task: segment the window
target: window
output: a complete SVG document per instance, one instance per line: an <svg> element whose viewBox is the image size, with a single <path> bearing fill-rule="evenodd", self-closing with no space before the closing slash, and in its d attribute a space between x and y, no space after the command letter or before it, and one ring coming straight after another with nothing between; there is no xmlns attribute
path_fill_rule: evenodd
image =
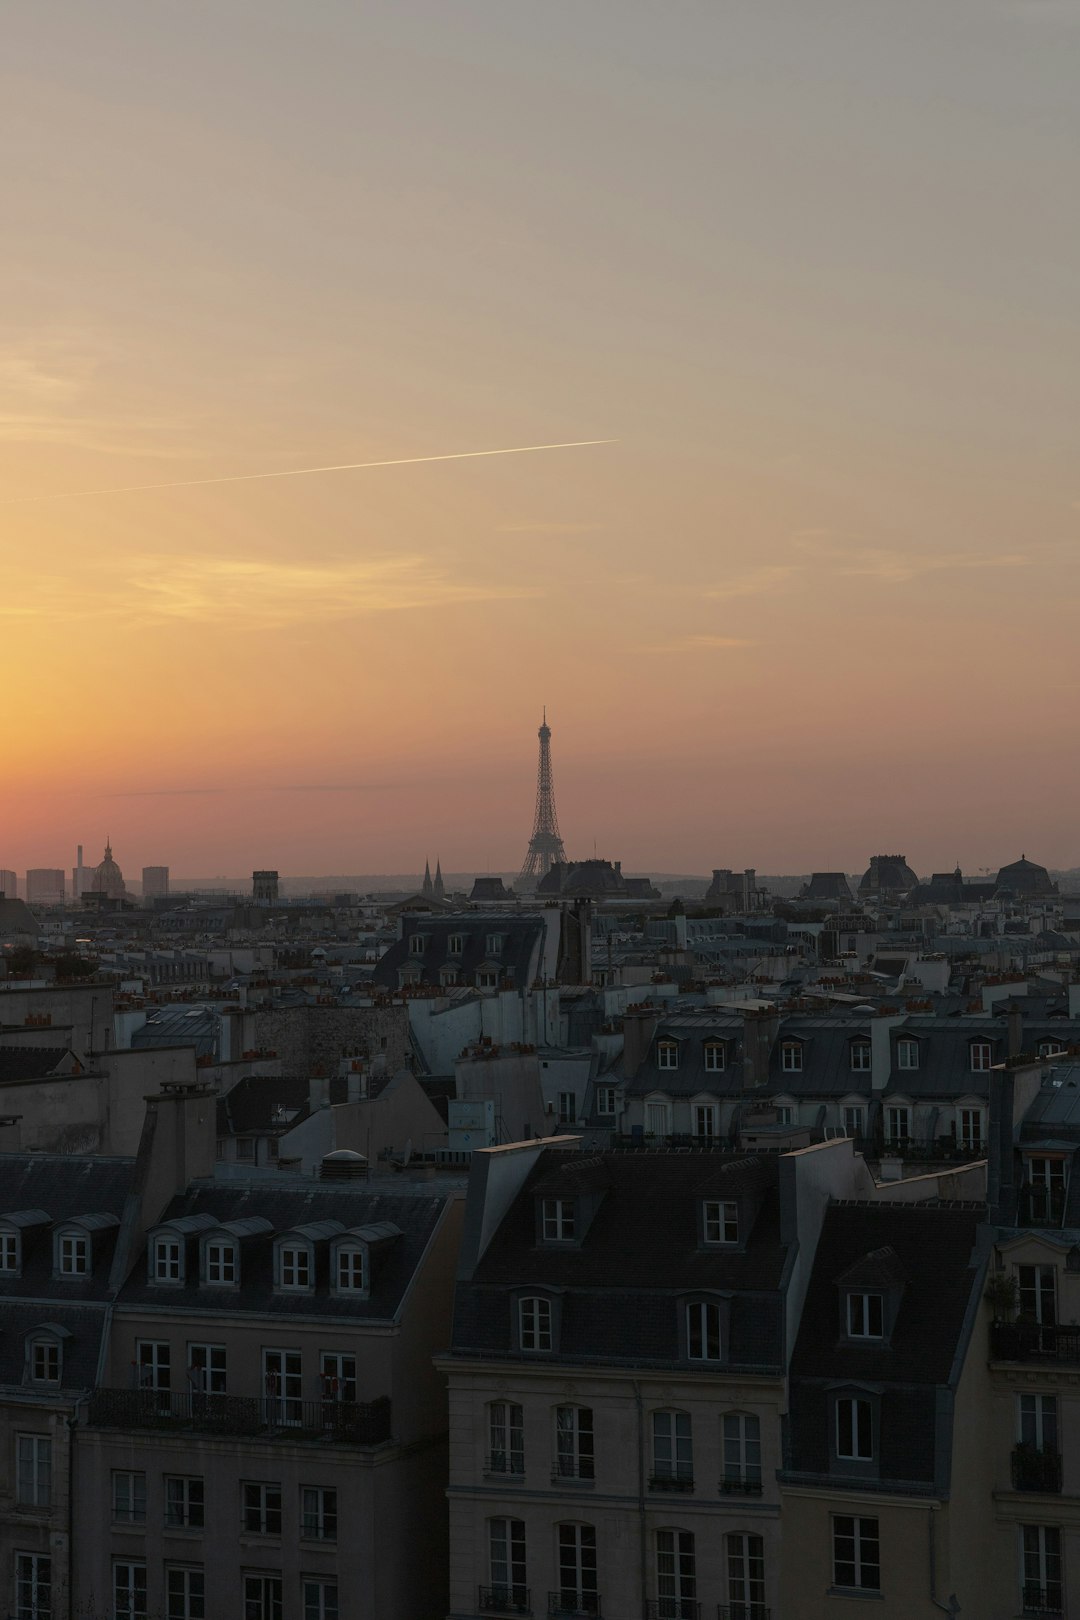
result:
<svg viewBox="0 0 1080 1620"><path fill-rule="evenodd" d="M540 1297L527 1297L519 1300L519 1337L520 1347L523 1351L546 1352L552 1350L552 1312L550 1300Z"/></svg>
<svg viewBox="0 0 1080 1620"><path fill-rule="evenodd" d="M61 1380L61 1349L59 1343L52 1339L40 1338L33 1341L30 1348L31 1376L35 1382L59 1384Z"/></svg>
<svg viewBox="0 0 1080 1620"><path fill-rule="evenodd" d="M299 1350L263 1350L263 1367L268 1413L272 1419L288 1424L299 1424L302 1420L302 1359Z"/></svg>
<svg viewBox="0 0 1080 1620"><path fill-rule="evenodd" d="M560 1125L569 1125L576 1123L576 1097L573 1092L561 1091L558 1094L558 1117Z"/></svg>
<svg viewBox="0 0 1080 1620"><path fill-rule="evenodd" d="M615 1115L616 1111L617 1091L616 1087L608 1085L598 1087L596 1091L596 1112L598 1116L606 1117Z"/></svg>
<svg viewBox="0 0 1080 1620"><path fill-rule="evenodd" d="M668 1529L656 1532L657 1620L696 1620L697 1615L694 1534L684 1530Z"/></svg>
<svg viewBox="0 0 1080 1620"><path fill-rule="evenodd" d="M710 1041L704 1044L704 1067L707 1072L723 1072L726 1068L726 1048L724 1042Z"/></svg>
<svg viewBox="0 0 1080 1620"><path fill-rule="evenodd" d="M282 1527L282 1496L280 1483L244 1482L242 1486L242 1525L244 1533L251 1535L280 1536Z"/></svg>
<svg viewBox="0 0 1080 1620"><path fill-rule="evenodd" d="M723 1461L722 1490L726 1493L760 1494L762 1487L760 1420L755 1414L725 1413L721 1421Z"/></svg>
<svg viewBox="0 0 1080 1620"><path fill-rule="evenodd" d="M1056 1325L1056 1274L1053 1265L1020 1265L1016 1269L1019 1315L1040 1325Z"/></svg>
<svg viewBox="0 0 1080 1620"><path fill-rule="evenodd" d="M571 1523L559 1523L558 1529L559 1590L558 1599L561 1609L576 1616L599 1614L600 1606L597 1579L597 1547L595 1526Z"/></svg>
<svg viewBox="0 0 1080 1620"><path fill-rule="evenodd" d="M992 1043L983 1041L972 1041L970 1045L970 1067L973 1072L984 1072L990 1070L992 1066Z"/></svg>
<svg viewBox="0 0 1080 1620"><path fill-rule="evenodd" d="M236 1249L233 1243L220 1240L211 1240L206 1247L205 1281L210 1286L226 1286L235 1285L237 1281L237 1270Z"/></svg>
<svg viewBox="0 0 1080 1620"><path fill-rule="evenodd" d="M410 941L410 953L415 956L421 956L425 953L427 945L427 937L422 934L414 934Z"/></svg>
<svg viewBox="0 0 1080 1620"><path fill-rule="evenodd" d="M703 1221L704 1239L707 1244L737 1244L739 1240L738 1206L736 1201L705 1201L703 1208Z"/></svg>
<svg viewBox="0 0 1080 1620"><path fill-rule="evenodd" d="M651 1483L662 1488L670 1484L692 1490L693 1482L693 1453L691 1415L681 1411L655 1411L652 1415L653 1471Z"/></svg>
<svg viewBox="0 0 1080 1620"><path fill-rule="evenodd" d="M668 1104L662 1101L646 1103L646 1133L653 1136L666 1137L669 1133L669 1117Z"/></svg>
<svg viewBox="0 0 1080 1620"><path fill-rule="evenodd" d="M136 1361L138 1388L168 1392L171 1386L171 1347L167 1341L140 1341L136 1345Z"/></svg>
<svg viewBox="0 0 1080 1620"><path fill-rule="evenodd" d="M153 1255L152 1280L158 1283L179 1282L183 1280L182 1245L179 1238L172 1235L158 1237L154 1240Z"/></svg>
<svg viewBox="0 0 1080 1620"><path fill-rule="evenodd" d="M560 1479L594 1480L594 1450L593 1413L591 1408L572 1406L558 1406L555 1411L555 1476Z"/></svg>
<svg viewBox="0 0 1080 1620"><path fill-rule="evenodd" d="M337 1490L304 1485L301 1489L301 1535L306 1538L327 1541L336 1541L338 1520L337 1509Z"/></svg>
<svg viewBox="0 0 1080 1620"><path fill-rule="evenodd" d="M147 1580L145 1563L117 1562L113 1566L113 1620L147 1620Z"/></svg>
<svg viewBox="0 0 1080 1620"><path fill-rule="evenodd" d="M847 1334L853 1338L882 1338L884 1333L883 1318L883 1297L881 1293L851 1292L847 1294Z"/></svg>
<svg viewBox="0 0 1080 1620"><path fill-rule="evenodd" d="M15 1556L15 1620L51 1620L51 1559L44 1554L17 1552Z"/></svg>
<svg viewBox="0 0 1080 1620"><path fill-rule="evenodd" d="M307 1290L312 1286L312 1253L306 1245L284 1245L280 1251L280 1261L279 1282L282 1289Z"/></svg>
<svg viewBox="0 0 1080 1620"><path fill-rule="evenodd" d="M786 1041L781 1044L781 1067L784 1072L801 1072L803 1068L803 1050L802 1043L797 1041Z"/></svg>
<svg viewBox="0 0 1080 1620"><path fill-rule="evenodd" d="M1057 1615L1063 1612L1063 1600L1061 1534L1057 1527L1041 1525L1021 1525L1020 1529L1022 1578L1022 1601L1024 1614Z"/></svg>
<svg viewBox="0 0 1080 1620"><path fill-rule="evenodd" d="M856 1040L851 1043L850 1050L850 1067L853 1072L870 1072L872 1067L872 1050L871 1043L866 1040Z"/></svg>
<svg viewBox="0 0 1080 1620"><path fill-rule="evenodd" d="M205 1620L205 1580L203 1570L199 1568L181 1567L169 1567L166 1572L167 1620Z"/></svg>
<svg viewBox="0 0 1080 1620"><path fill-rule="evenodd" d="M227 1385L227 1359L225 1346L208 1344L189 1344L188 1349L188 1381L193 1392L204 1394L225 1394Z"/></svg>
<svg viewBox="0 0 1080 1620"><path fill-rule="evenodd" d="M1018 1396L1018 1440L1020 1444L1029 1446L1036 1450L1056 1453L1058 1449L1058 1410L1057 1397L1053 1395L1026 1394Z"/></svg>
<svg viewBox="0 0 1080 1620"><path fill-rule="evenodd" d="M795 1118L795 1111L792 1105L776 1105L776 1120L779 1125L784 1126L790 1126L796 1123Z"/></svg>
<svg viewBox="0 0 1080 1620"><path fill-rule="evenodd" d="M491 1403L488 1409L489 1419L488 1428L489 1438L488 1473L519 1475L524 1474L523 1425L523 1408L517 1403L500 1401Z"/></svg>
<svg viewBox="0 0 1080 1620"><path fill-rule="evenodd" d="M254 1138L246 1137L236 1137L235 1142L235 1152L237 1161L254 1162L256 1158L256 1143Z"/></svg>
<svg viewBox="0 0 1080 1620"><path fill-rule="evenodd" d="M958 1145L966 1150L978 1150L982 1148L984 1139L982 1110L978 1108L963 1108L959 1110L957 1135Z"/></svg>
<svg viewBox="0 0 1080 1620"><path fill-rule="evenodd" d="M871 1461L873 1457L873 1414L871 1401L864 1397L845 1397L837 1400L835 1406L835 1449L838 1458L859 1461Z"/></svg>
<svg viewBox="0 0 1080 1620"><path fill-rule="evenodd" d="M919 1049L918 1042L912 1039L900 1039L897 1044L897 1063L900 1070L914 1071L919 1069Z"/></svg>
<svg viewBox="0 0 1080 1620"><path fill-rule="evenodd" d="M569 1199L545 1199L542 1206L543 1220L543 1236L545 1241L572 1241L575 1235L575 1214L574 1201Z"/></svg>
<svg viewBox="0 0 1080 1620"><path fill-rule="evenodd" d="M144 1524L146 1520L146 1474L141 1471L113 1471L112 1476L112 1514L114 1521L120 1524Z"/></svg>
<svg viewBox="0 0 1080 1620"><path fill-rule="evenodd" d="M845 1136L860 1138L864 1133L864 1112L861 1106L846 1106L843 1111L843 1120Z"/></svg>
<svg viewBox="0 0 1080 1620"><path fill-rule="evenodd" d="M21 1262L19 1236L18 1232L2 1232L0 1236L0 1274L7 1275L18 1275L21 1269Z"/></svg>
<svg viewBox="0 0 1080 1620"><path fill-rule="evenodd" d="M905 1105L893 1105L885 1108L885 1135L887 1143L899 1145L908 1142L911 1136L911 1109Z"/></svg>
<svg viewBox="0 0 1080 1620"><path fill-rule="evenodd" d="M57 1257L56 1271L60 1277L87 1276L90 1271L90 1247L88 1238L84 1235L75 1233L65 1233L58 1236L56 1253Z"/></svg>
<svg viewBox="0 0 1080 1620"><path fill-rule="evenodd" d="M303 1620L339 1620L338 1588L336 1582L318 1579L304 1578L302 1583L303 1601Z"/></svg>
<svg viewBox="0 0 1080 1620"><path fill-rule="evenodd" d="M463 937L459 934L451 934L448 938L447 946L449 954L459 956L463 953L464 943Z"/></svg>
<svg viewBox="0 0 1080 1620"><path fill-rule="evenodd" d="M337 1249L336 1264L336 1285L338 1290L361 1292L366 1288L364 1249L357 1245L343 1245Z"/></svg>
<svg viewBox="0 0 1080 1620"><path fill-rule="evenodd" d="M1045 1058L1063 1054L1065 1049L1058 1040L1050 1038L1039 1041L1037 1047L1037 1055L1041 1058Z"/></svg>
<svg viewBox="0 0 1080 1620"><path fill-rule="evenodd" d="M497 988L498 982L498 975L496 970L481 970L477 972L476 979L477 987L481 989L493 990Z"/></svg>
<svg viewBox="0 0 1080 1620"><path fill-rule="evenodd" d="M48 1508L51 1502L51 1439L47 1436L28 1434L18 1434L16 1442L17 1465L16 1498L19 1505L37 1508Z"/></svg>
<svg viewBox="0 0 1080 1620"><path fill-rule="evenodd" d="M496 1607L526 1609L528 1605L528 1594L526 1582L526 1543L524 1522L516 1518L500 1518L489 1520L489 1555L492 1605Z"/></svg>
<svg viewBox="0 0 1080 1620"><path fill-rule="evenodd" d="M735 1533L725 1536L729 1610L730 1620L765 1620L766 1613L765 1606L764 1542L761 1535L753 1533Z"/></svg>
<svg viewBox="0 0 1080 1620"><path fill-rule="evenodd" d="M687 1351L689 1360L713 1362L721 1360L721 1315L719 1303L706 1301L692 1303L686 1306Z"/></svg>
<svg viewBox="0 0 1080 1620"><path fill-rule="evenodd" d="M499 957L502 953L503 947L503 936L498 933L487 934L485 948L485 953L488 957L495 958Z"/></svg>
<svg viewBox="0 0 1080 1620"><path fill-rule="evenodd" d="M657 1043L657 1067L662 1070L674 1070L678 1068L678 1057L679 1053L678 1044L672 1040L662 1040Z"/></svg>
<svg viewBox="0 0 1080 1620"><path fill-rule="evenodd" d="M1027 1219L1034 1224L1053 1225L1060 1226L1063 1220L1067 1185L1066 1164L1062 1158L1032 1157L1027 1160Z"/></svg>
<svg viewBox="0 0 1080 1620"><path fill-rule="evenodd" d="M169 1528L202 1529L204 1525L204 1480L198 1476L165 1476L165 1524Z"/></svg>
<svg viewBox="0 0 1080 1620"><path fill-rule="evenodd" d="M320 1373L324 1400L353 1403L357 1400L356 1356L352 1354L323 1351L320 1358Z"/></svg>
<svg viewBox="0 0 1080 1620"><path fill-rule="evenodd" d="M717 1110L715 1105L707 1104L705 1105L696 1105L694 1109L694 1134L697 1139L703 1141L709 1141L714 1140L717 1134Z"/></svg>
<svg viewBox="0 0 1080 1620"><path fill-rule="evenodd" d="M282 1600L282 1580L279 1574L245 1574L244 1579L244 1603L243 1620L282 1620L283 1609Z"/></svg>
<svg viewBox="0 0 1080 1620"><path fill-rule="evenodd" d="M843 1515L835 1515L832 1520L833 1536L833 1582L836 1587L874 1591L880 1590L879 1522L877 1518Z"/></svg>

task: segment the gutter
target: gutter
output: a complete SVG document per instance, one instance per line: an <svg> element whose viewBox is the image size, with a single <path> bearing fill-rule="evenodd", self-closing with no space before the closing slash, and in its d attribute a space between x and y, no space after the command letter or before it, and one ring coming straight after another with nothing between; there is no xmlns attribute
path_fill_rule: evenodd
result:
<svg viewBox="0 0 1080 1620"><path fill-rule="evenodd" d="M647 1613L648 1575L648 1560L645 1489L645 1446L643 1402L639 1383L636 1379L632 1382L637 1415L638 1465L639 1566L641 1614Z"/></svg>
<svg viewBox="0 0 1080 1620"><path fill-rule="evenodd" d="M961 1612L959 1603L954 1592L950 1596L948 1602L941 1602L936 1594L936 1521L937 1507L931 1507L928 1518L929 1597L934 1606L953 1620L957 1620Z"/></svg>

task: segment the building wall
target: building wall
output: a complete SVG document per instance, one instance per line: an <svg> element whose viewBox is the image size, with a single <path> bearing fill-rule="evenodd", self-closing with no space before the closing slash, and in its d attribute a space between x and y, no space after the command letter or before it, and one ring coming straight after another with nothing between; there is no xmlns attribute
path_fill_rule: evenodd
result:
<svg viewBox="0 0 1080 1620"><path fill-rule="evenodd" d="M254 1017L255 1045L260 1050L278 1052L285 1074L306 1074L321 1065L327 1074L335 1073L343 1052L357 1052L373 1058L383 1051L389 1069L409 1066L408 1012L402 1003L384 1007L344 1008L329 1006L297 1006L275 1010L259 1010Z"/></svg>
<svg viewBox="0 0 1080 1620"><path fill-rule="evenodd" d="M333 1146L361 1152L373 1163L390 1150L400 1153L408 1141L416 1152L430 1152L447 1144L447 1126L412 1074L400 1072L373 1098L335 1105L331 1110ZM297 1132L288 1136L290 1144Z"/></svg>
<svg viewBox="0 0 1080 1620"><path fill-rule="evenodd" d="M883 1493L782 1487L783 1532L779 1614L798 1616L798 1620L848 1620L868 1602L876 1620L939 1620L947 1594L930 1592L931 1549L947 1543L949 1506L931 1500L897 1497ZM881 1563L881 1592L864 1598L832 1590L833 1570L832 1518L836 1515L868 1516L878 1519ZM991 1620L1017 1613L1015 1605L1010 1608L987 1612L964 1607L961 1614Z"/></svg>
<svg viewBox="0 0 1080 1620"><path fill-rule="evenodd" d="M0 1394L0 1595L0 1612L14 1611L15 1561L17 1552L43 1554L52 1558L53 1614L66 1614L69 1595L69 1472L68 1459L70 1406L64 1403L26 1398L11 1390ZM51 1489L49 1506L40 1508L27 1506L17 1502L17 1437L22 1434L47 1437L51 1445Z"/></svg>
<svg viewBox="0 0 1080 1620"><path fill-rule="evenodd" d="M113 1024L113 991L111 986L49 986L35 988L13 988L0 990L0 1024L24 1024L28 1017L49 1019L52 1026L71 1027L73 1048L82 1059L90 1052L102 1052L111 1044Z"/></svg>

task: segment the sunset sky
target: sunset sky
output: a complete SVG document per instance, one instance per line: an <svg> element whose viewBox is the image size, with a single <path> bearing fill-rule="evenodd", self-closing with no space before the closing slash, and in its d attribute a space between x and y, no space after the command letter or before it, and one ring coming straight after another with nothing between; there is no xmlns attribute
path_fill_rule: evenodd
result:
<svg viewBox="0 0 1080 1620"><path fill-rule="evenodd" d="M561 827L571 857L598 852L639 871L862 869L873 852L903 850L917 869L995 867L1021 853L1057 867L1080 863L1077 726L1080 500L1080 0L154 0L10 0L0 56L4 245L0 261L0 744L0 866L72 865L77 841L95 861L107 832L126 874L163 861L177 874L404 871L439 853L448 870L516 869L531 831L539 714L548 705ZM546 453L116 494L78 492L583 439L618 442Z"/></svg>

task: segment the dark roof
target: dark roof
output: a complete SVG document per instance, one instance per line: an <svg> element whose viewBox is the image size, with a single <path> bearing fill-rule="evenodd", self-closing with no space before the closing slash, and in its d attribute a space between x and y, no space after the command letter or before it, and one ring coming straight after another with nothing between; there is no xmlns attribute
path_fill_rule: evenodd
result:
<svg viewBox="0 0 1080 1620"><path fill-rule="evenodd" d="M82 1302L105 1299L118 1227L113 1224L92 1233L92 1272L88 1277L62 1281L53 1278L53 1232L58 1224L80 1216L103 1214L120 1219L132 1184L135 1160L130 1158L35 1154L0 1154L0 1215L38 1209L50 1217L49 1223L27 1226L22 1230L23 1261L21 1278L4 1277L3 1299L28 1298L52 1302L69 1301Z"/></svg>
<svg viewBox="0 0 1080 1620"><path fill-rule="evenodd" d="M388 988L398 989L399 970L406 967L419 968L423 985L439 986L441 968L454 968L466 982L482 967L494 967L519 990L530 988L535 952L542 939L545 926L544 919L534 914L514 914L487 916L468 915L403 917L403 936L381 957L374 970L373 981ZM501 936L502 946L496 957L486 949L490 935ZM410 943L417 934L426 938L426 947L420 955L413 952ZM451 935L462 937L463 951L451 955L448 946Z"/></svg>
<svg viewBox="0 0 1080 1620"><path fill-rule="evenodd" d="M44 1078L54 1074L64 1061L72 1056L70 1049L64 1047L0 1046L0 1082L15 1082Z"/></svg>
<svg viewBox="0 0 1080 1620"><path fill-rule="evenodd" d="M217 1100L217 1132L218 1136L271 1133L285 1130L294 1122L296 1116L308 1110L310 1090L307 1078L263 1075L248 1075L241 1079ZM281 1117L281 1109L293 1117L287 1120ZM343 1096L333 1101L345 1101Z"/></svg>

